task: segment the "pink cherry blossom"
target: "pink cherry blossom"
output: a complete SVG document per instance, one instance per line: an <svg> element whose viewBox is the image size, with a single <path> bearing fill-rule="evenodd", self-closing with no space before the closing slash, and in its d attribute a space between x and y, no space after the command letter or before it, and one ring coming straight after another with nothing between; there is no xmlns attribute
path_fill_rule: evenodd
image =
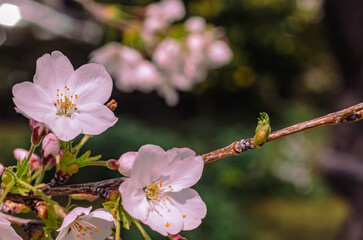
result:
<svg viewBox="0 0 363 240"><path fill-rule="evenodd" d="M206 213L206 206L196 191L190 188L200 179L203 169L203 159L199 156L195 156L195 152L187 148L174 148L165 152L160 146L151 145L146 145L140 148L133 164L130 177L125 180L119 188L122 198L122 204L125 210L133 217L148 225L154 230L166 236L168 234L176 234L182 230L191 230L199 226Z"/></svg>
<svg viewBox="0 0 363 240"><path fill-rule="evenodd" d="M68 141L73 139L80 134L98 135L116 123L117 119L111 110L107 108L104 104L110 97L112 89L112 79L102 65L90 63L82 66L75 71L69 60L60 51L55 51L50 54L45 54L37 60L37 64L36 73L34 77L34 82L25 82L17 84L13 87L13 100L16 106L24 115L43 123L62 141Z"/></svg>
<svg viewBox="0 0 363 240"><path fill-rule="evenodd" d="M233 54L226 42L219 40L218 40L209 45L208 49L207 50L207 54L210 64L212 68L217 68L224 65L228 63L232 60Z"/></svg>
<svg viewBox="0 0 363 240"><path fill-rule="evenodd" d="M26 158L27 158L29 153L27 150L19 148L16 149L15 148L13 152L15 159L22 161L21 162ZM30 167L34 170L36 170L40 168L40 158L37 154L33 153L30 158L29 163L30 163Z"/></svg>
<svg viewBox="0 0 363 240"><path fill-rule="evenodd" d="M112 215L104 209L98 209L90 213L92 207L86 208L76 207L65 217L61 226L58 230L59 234L55 240L68 240L91 239L96 240L100 239L104 239L111 235L112 231L111 229L114 224L114 220Z"/></svg>
<svg viewBox="0 0 363 240"><path fill-rule="evenodd" d="M8 220L1 216L0 217L0 232L1 234L0 239L5 239L18 240L22 240L22 239L15 231L11 226L11 224Z"/></svg>

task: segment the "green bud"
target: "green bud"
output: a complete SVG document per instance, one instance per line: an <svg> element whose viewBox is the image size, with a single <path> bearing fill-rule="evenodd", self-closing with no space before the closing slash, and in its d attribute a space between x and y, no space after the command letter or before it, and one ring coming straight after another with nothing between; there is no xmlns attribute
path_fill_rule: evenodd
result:
<svg viewBox="0 0 363 240"><path fill-rule="evenodd" d="M261 114L260 112L260 118L258 118L258 124L255 131L255 135L253 139L253 143L256 147L257 148L262 147L263 144L267 141L269 136L271 132L270 121L269 117L267 113L262 112Z"/></svg>

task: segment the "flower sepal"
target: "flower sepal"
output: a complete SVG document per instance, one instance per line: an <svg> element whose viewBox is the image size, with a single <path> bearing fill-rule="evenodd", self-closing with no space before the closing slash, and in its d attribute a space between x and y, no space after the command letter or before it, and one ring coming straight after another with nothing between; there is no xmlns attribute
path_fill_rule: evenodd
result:
<svg viewBox="0 0 363 240"><path fill-rule="evenodd" d="M99 160L101 157L101 155L90 157L91 153L90 149L83 154L79 157L77 157L74 153L67 151L64 152L62 157L60 161L60 166L59 166L61 171L70 175L72 175L78 172L79 168L90 165L95 161Z"/></svg>

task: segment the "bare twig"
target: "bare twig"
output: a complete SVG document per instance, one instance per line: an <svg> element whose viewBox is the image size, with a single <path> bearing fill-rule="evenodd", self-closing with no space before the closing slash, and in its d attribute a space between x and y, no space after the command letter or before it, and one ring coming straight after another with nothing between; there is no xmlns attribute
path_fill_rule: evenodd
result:
<svg viewBox="0 0 363 240"><path fill-rule="evenodd" d="M265 142L270 142L289 135L310 129L322 126L331 125L339 125L348 122L352 122L362 120L363 116L363 102L353 106L315 119L296 124L291 126L271 133L267 141ZM243 139L239 141L234 142L228 146L221 149L216 150L206 154L202 155L205 164L213 162L217 160L236 155L238 155L251 149L257 148L253 144L252 137L247 139Z"/></svg>

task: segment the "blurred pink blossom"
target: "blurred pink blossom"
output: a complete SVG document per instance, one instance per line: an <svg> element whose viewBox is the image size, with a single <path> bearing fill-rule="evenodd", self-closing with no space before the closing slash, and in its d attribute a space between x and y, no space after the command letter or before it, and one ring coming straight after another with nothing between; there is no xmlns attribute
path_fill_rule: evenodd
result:
<svg viewBox="0 0 363 240"><path fill-rule="evenodd" d="M22 161L21 162L26 158L27 158L29 153L27 150L19 148L16 149L15 148L13 152L15 159ZM31 169L36 170L40 168L40 158L37 154L33 153L31 156L29 161Z"/></svg>
<svg viewBox="0 0 363 240"><path fill-rule="evenodd" d="M195 17L190 17L184 24L185 29L190 32L200 32L204 31L206 26L206 22L204 18L197 16L193 16Z"/></svg>
<svg viewBox="0 0 363 240"><path fill-rule="evenodd" d="M218 40L219 41L215 41L208 46L207 50L207 54L211 68L217 68L222 66L230 62L232 59L233 54L231 50L228 45L224 41Z"/></svg>

